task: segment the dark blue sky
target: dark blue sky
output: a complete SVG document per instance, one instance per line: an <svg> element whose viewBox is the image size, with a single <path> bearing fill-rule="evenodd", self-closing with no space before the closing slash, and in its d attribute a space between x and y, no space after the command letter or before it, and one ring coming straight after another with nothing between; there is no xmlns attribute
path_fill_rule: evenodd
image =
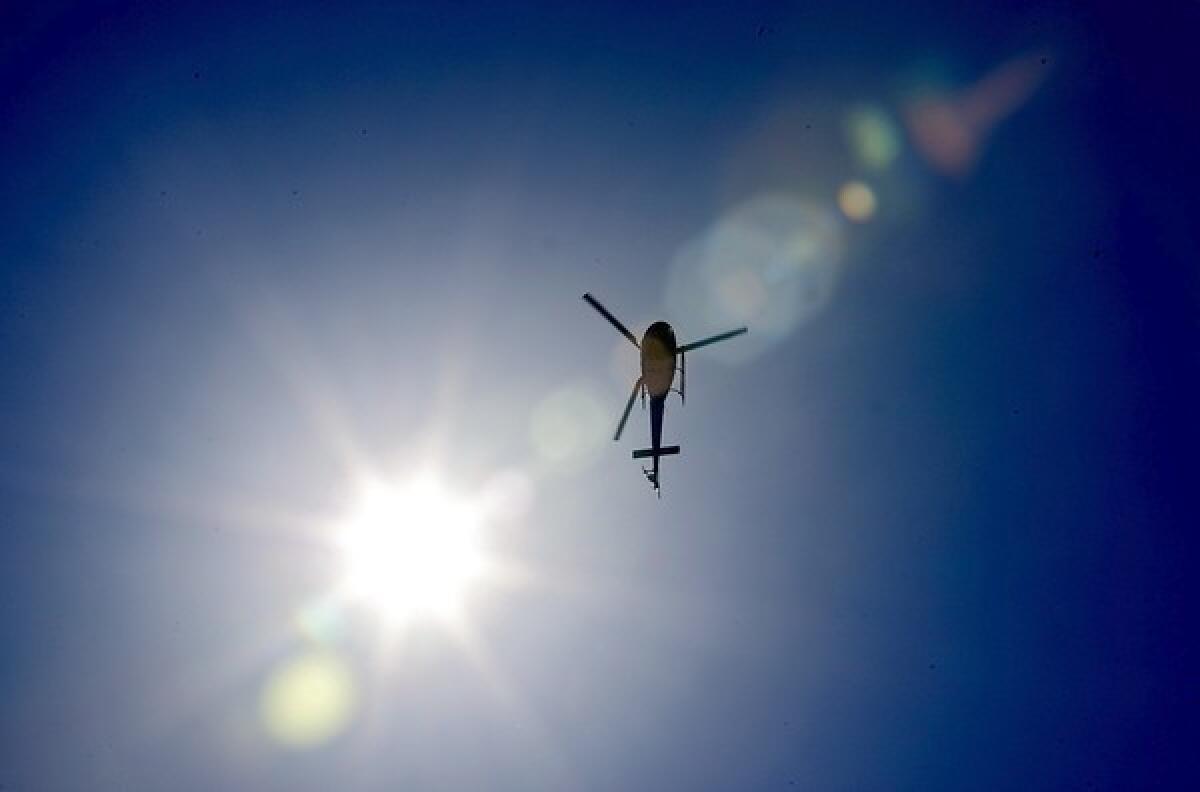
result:
<svg viewBox="0 0 1200 792"><path fill-rule="evenodd" d="M743 3L680 5L339 4L57 4L0 10L0 658L0 789L936 789L1193 788L1200 781L1195 569L1200 395L1200 253L1195 222L1200 130L1192 100L1198 7L1078 10L1074 4L939 4L900 9ZM366 474L405 482L421 470L482 511L488 551L515 573L474 586L457 627L429 620L397 631L333 597L344 563L331 541ZM750 336L690 357L688 407L669 402L665 436L684 453L664 461L663 500L655 500L628 454L645 441L645 418L636 410L620 446L608 439L636 372L636 356L578 297L591 290L637 331L664 317L686 341L745 320ZM286 712L329 729L297 744L271 715L272 692L308 661L346 688ZM872 196L867 210L845 201L847 184Z"/></svg>

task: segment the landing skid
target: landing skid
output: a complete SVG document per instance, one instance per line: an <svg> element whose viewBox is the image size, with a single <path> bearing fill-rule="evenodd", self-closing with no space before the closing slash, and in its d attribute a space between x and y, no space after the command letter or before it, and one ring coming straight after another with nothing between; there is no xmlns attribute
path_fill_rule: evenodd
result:
<svg viewBox="0 0 1200 792"><path fill-rule="evenodd" d="M661 490L655 472L644 467L643 466L642 472L650 483L655 491L658 498L661 499Z"/></svg>

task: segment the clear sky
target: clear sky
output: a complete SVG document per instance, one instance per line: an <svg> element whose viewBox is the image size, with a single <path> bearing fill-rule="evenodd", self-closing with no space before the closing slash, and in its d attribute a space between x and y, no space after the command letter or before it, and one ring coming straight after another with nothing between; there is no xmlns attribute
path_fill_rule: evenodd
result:
<svg viewBox="0 0 1200 792"><path fill-rule="evenodd" d="M348 3L15 4L0 14L0 790L1194 788L1200 780L1195 568L1200 386L1200 246L1196 226L1195 7L1081 10L1081 4L668 4ZM590 291L637 332L665 318L683 342L745 323L750 335L688 356L688 405L668 401L664 441L684 449L664 462L658 501L628 452L647 443L647 415L636 408L620 444L610 437L637 372L637 353L579 299Z"/></svg>

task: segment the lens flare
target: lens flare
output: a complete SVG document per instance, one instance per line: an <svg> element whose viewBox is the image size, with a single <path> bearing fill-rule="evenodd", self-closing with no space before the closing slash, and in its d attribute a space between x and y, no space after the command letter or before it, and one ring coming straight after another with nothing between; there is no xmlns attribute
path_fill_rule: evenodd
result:
<svg viewBox="0 0 1200 792"><path fill-rule="evenodd" d="M843 213L848 219L860 223L870 220L876 209L876 196L869 186L859 181L850 181L843 185L838 192L838 204Z"/></svg>
<svg viewBox="0 0 1200 792"><path fill-rule="evenodd" d="M745 324L754 331L740 343L715 347L704 354L734 363L752 358L818 314L831 298L839 272L842 243L839 223L832 213L787 194L764 194L734 208L709 229L683 246L673 262L667 285L667 305L670 315L688 318L689 325L676 328L691 339Z"/></svg>
<svg viewBox="0 0 1200 792"><path fill-rule="evenodd" d="M576 470L595 457L606 442L613 418L611 407L603 405L590 388L582 385L572 385L552 392L535 407L531 422L531 441L540 458L558 470Z"/></svg>
<svg viewBox="0 0 1200 792"><path fill-rule="evenodd" d="M941 92L926 92L910 101L905 111L905 120L916 147L929 164L946 175L963 178L972 170L988 137L996 125L1014 112L1032 96L1045 77L1047 57L1039 53L1029 53L1009 60L993 69L977 82L956 94Z"/></svg>
<svg viewBox="0 0 1200 792"><path fill-rule="evenodd" d="M287 748L306 749L321 745L344 731L356 709L357 699L355 683L349 669L335 654L328 652L315 652L292 659L271 676L262 691L259 704L260 719L268 735L277 743Z"/></svg>
<svg viewBox="0 0 1200 792"><path fill-rule="evenodd" d="M846 129L853 153L861 165L872 170L881 170L891 165L898 155L901 147L900 134L896 123L880 108L869 106L857 108L848 115L846 121Z"/></svg>

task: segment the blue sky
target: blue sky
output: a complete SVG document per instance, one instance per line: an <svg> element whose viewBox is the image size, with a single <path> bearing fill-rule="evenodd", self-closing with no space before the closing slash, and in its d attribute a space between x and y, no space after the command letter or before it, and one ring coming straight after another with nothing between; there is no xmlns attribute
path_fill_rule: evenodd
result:
<svg viewBox="0 0 1200 792"><path fill-rule="evenodd" d="M1066 3L893 9L732 3L701 7L543 4L140 5L62 3L0 12L0 488L5 518L0 540L0 788L135 789L1190 788L1197 780L1194 604L1199 276L1193 205L1196 115L1186 102L1196 10L1080 11ZM370 482L434 481L450 501L471 506L494 568L464 594L456 619L422 618L400 626L337 594L347 565L335 539ZM590 290L638 333L661 317L686 341L745 322L751 334L690 357L688 404L668 403L663 498L656 501L629 455L648 431L636 409L620 445L609 439L638 367L635 352L578 298ZM424 531L445 529L445 514L414 521Z"/></svg>

